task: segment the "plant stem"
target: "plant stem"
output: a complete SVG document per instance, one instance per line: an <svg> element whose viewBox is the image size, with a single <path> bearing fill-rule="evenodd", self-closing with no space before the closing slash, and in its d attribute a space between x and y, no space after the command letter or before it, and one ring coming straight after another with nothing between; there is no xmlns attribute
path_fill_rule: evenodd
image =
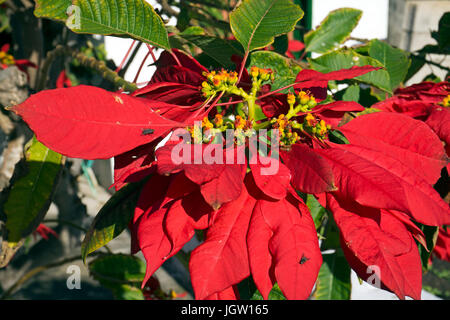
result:
<svg viewBox="0 0 450 320"><path fill-rule="evenodd" d="M247 50L244 56L239 73L238 78L237 84L239 84L244 70L245 69L245 65L249 55L249 50Z"/></svg>
<svg viewBox="0 0 450 320"><path fill-rule="evenodd" d="M40 70L39 78L36 89L38 92L44 89L46 85L48 72L52 63L57 56L66 55L78 60L82 65L91 68L95 70L105 79L113 83L117 86L122 88L126 91L131 92L137 90L137 86L135 84L128 82L121 77L114 71L107 67L104 61L99 61L92 57L88 57L82 53L77 50L71 49L64 46L59 45L53 50L48 52L45 60Z"/></svg>
<svg viewBox="0 0 450 320"><path fill-rule="evenodd" d="M120 64L116 69L115 72L117 73L121 70L125 63L134 45L136 41L137 40L133 40L132 43L129 48L125 55Z"/></svg>
<svg viewBox="0 0 450 320"><path fill-rule="evenodd" d="M0 296L0 300L6 300L21 286L31 278L37 274L46 270L60 266L77 260L81 260L81 255L77 255L72 257L66 258L59 261L40 266L32 269L26 273L21 277L8 289ZM91 256L96 255L103 254L98 252L96 253L92 253Z"/></svg>

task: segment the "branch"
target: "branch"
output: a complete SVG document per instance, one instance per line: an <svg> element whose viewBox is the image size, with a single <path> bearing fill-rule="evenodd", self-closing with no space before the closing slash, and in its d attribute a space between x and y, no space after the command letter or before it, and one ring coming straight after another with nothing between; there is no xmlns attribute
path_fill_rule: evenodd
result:
<svg viewBox="0 0 450 320"><path fill-rule="evenodd" d="M58 267L63 265L77 260L81 260L81 255L77 255L72 257L66 258L62 260L37 267L32 269L26 273L21 277L8 289L0 296L0 300L5 300L9 298L16 290L26 282L35 275L39 273L47 270L53 268ZM102 253L98 252L91 254L91 256L95 255L104 254Z"/></svg>
<svg viewBox="0 0 450 320"><path fill-rule="evenodd" d="M114 71L107 67L104 61L99 61L92 57L87 56L77 50L69 48L64 46L59 45L53 50L48 52L40 71L36 89L36 91L40 91L44 89L46 85L47 77L50 67L54 60L58 56L69 56L73 58L78 60L83 66L88 67L96 71L105 79L113 83L117 86L122 88L126 91L132 92L137 90L137 86L125 80L121 77Z"/></svg>
<svg viewBox="0 0 450 320"><path fill-rule="evenodd" d="M424 57L420 55L416 55L412 54L413 57L420 60L424 61L425 63L433 65L439 68L447 71L450 72L450 68L443 66L440 64L430 60L428 60Z"/></svg>
<svg viewBox="0 0 450 320"><path fill-rule="evenodd" d="M176 17L180 14L170 6L167 0L160 0L157 2L159 2L162 8L162 12L163 11L169 15L170 16L174 16Z"/></svg>

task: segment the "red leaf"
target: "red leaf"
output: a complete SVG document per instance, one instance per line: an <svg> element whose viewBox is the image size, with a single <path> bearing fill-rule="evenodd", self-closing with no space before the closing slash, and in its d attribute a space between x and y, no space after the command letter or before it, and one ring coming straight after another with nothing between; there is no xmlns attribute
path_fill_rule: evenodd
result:
<svg viewBox="0 0 450 320"><path fill-rule="evenodd" d="M239 298L239 293L238 289L236 285L233 285L228 288L221 291L213 294L205 298L205 300L238 300Z"/></svg>
<svg viewBox="0 0 450 320"><path fill-rule="evenodd" d="M449 147L450 143L450 112L449 108L434 108L430 113L428 117L425 122L438 136L441 140L445 142Z"/></svg>
<svg viewBox="0 0 450 320"><path fill-rule="evenodd" d="M440 176L441 170L447 163L447 157L441 142L437 136L430 130L428 126L421 122L404 115L384 112L378 112L359 117L340 127L339 129L352 144L380 152L386 156L392 157L400 161L429 183L434 184Z"/></svg>
<svg viewBox="0 0 450 320"><path fill-rule="evenodd" d="M396 159L383 155L378 152L354 145L333 145L336 147L325 150L317 150L320 154L329 159L332 166L336 184L340 193L347 199L353 199L363 205L377 208L398 210L410 214L418 222L429 225L440 225L448 223L450 218L450 212L448 206L434 189L422 179Z"/></svg>
<svg viewBox="0 0 450 320"><path fill-rule="evenodd" d="M442 260L449 261L450 263L450 233L447 231L442 227L438 229L440 230L439 231L437 239L436 244L433 250L433 254L438 258Z"/></svg>
<svg viewBox="0 0 450 320"><path fill-rule="evenodd" d="M12 108L14 112L22 116L36 135L39 140L51 149L55 151L71 157L87 159L93 159L108 158L132 149L140 145L148 143L167 133L174 127L180 126L180 123L163 118L153 111L140 99L134 98L124 94L113 93L94 87L81 85L75 87L42 91L30 97L23 103Z"/></svg>
<svg viewBox="0 0 450 320"><path fill-rule="evenodd" d="M246 244L246 236L251 213L255 202L244 189L238 199L224 205L217 213L214 222L208 230L206 240L191 253L190 264L191 279L195 294L197 299L203 299L217 292L219 292L237 283L246 278L249 274L248 256Z"/></svg>
<svg viewBox="0 0 450 320"><path fill-rule="evenodd" d="M224 203L237 199L241 193L246 168L246 164L227 164L225 160L227 151L222 149L220 144L218 149L213 148L212 157L217 152L224 152L220 155L221 159L220 163L213 162L209 164L204 161L208 158L208 149L213 145L187 144L183 142L177 144L171 143L157 150L156 155L158 162L158 172L162 174L168 174L178 172L183 170L186 176L192 181L200 185L200 190L205 200L209 204L216 210ZM237 154L244 149L236 148L233 151L236 160ZM175 160L174 153L181 158ZM179 155L177 150L183 153ZM196 163L198 157L200 163Z"/></svg>
<svg viewBox="0 0 450 320"><path fill-rule="evenodd" d="M430 109L431 103L417 100L407 100L403 98L396 96L387 99L379 102L371 106L382 111L402 113L410 116L416 118L426 116L430 113Z"/></svg>
<svg viewBox="0 0 450 320"><path fill-rule="evenodd" d="M302 51L304 49L305 45L301 41L295 40L289 40L288 45L288 51L295 52Z"/></svg>
<svg viewBox="0 0 450 320"><path fill-rule="evenodd" d="M210 181L202 185L200 189L203 196L207 203L211 205L216 211L221 205L238 198L243 190L243 176L244 176L246 167L242 165L227 165L226 167L217 178Z"/></svg>
<svg viewBox="0 0 450 320"><path fill-rule="evenodd" d="M214 163L208 164L204 164L204 152L208 145L202 144L187 144L183 142L179 143L174 143L170 141L156 151L156 156L158 160L158 172L161 174L169 174L184 171L187 177L192 181L200 185L210 181L218 177L226 167L226 164L218 164ZM196 157L200 159L198 164ZM179 159L174 156L180 157Z"/></svg>
<svg viewBox="0 0 450 320"><path fill-rule="evenodd" d="M427 248L426 240L425 236L422 231L411 219L408 215L402 212L394 210L386 210L380 209L394 216L400 221L401 221L416 240L425 248Z"/></svg>
<svg viewBox="0 0 450 320"><path fill-rule="evenodd" d="M269 157L264 157L258 154L253 156L250 162L250 168L256 184L260 190L268 196L274 199L281 199L286 196L288 187L291 179L291 175L289 169L282 163L278 159Z"/></svg>
<svg viewBox="0 0 450 320"><path fill-rule="evenodd" d="M286 94L276 93L258 100L258 105L259 104L265 116L269 118L282 114L286 114L289 110L289 105L287 102Z"/></svg>
<svg viewBox="0 0 450 320"><path fill-rule="evenodd" d="M184 67L198 74L202 74L204 72L208 72L208 70L204 67L195 59L192 56L188 55L177 49L172 49L172 53L165 51L162 52L156 64L160 67L171 66L178 66L179 62L183 68ZM177 59L174 58L175 55Z"/></svg>
<svg viewBox="0 0 450 320"><path fill-rule="evenodd" d="M113 186L118 190L124 185L129 182L135 182L136 180L131 181L127 180L130 176L142 170L146 170L152 166L155 159L154 153L156 145L162 140L158 139L152 142L138 147L134 149L121 154L114 157L114 182Z"/></svg>
<svg viewBox="0 0 450 320"><path fill-rule="evenodd" d="M342 208L336 200L329 195L327 200L336 222L341 232L342 247L350 265L362 279L367 280L375 271L373 267L379 268L378 278L385 287L395 293L401 300L407 295L416 299L420 299L422 270L418 250L411 236L402 223L392 216L375 209L365 208L354 204L351 211Z"/></svg>
<svg viewBox="0 0 450 320"><path fill-rule="evenodd" d="M145 184L141 191L135 210L134 215L133 222L135 222L146 212L150 213L158 209L166 196L166 193L170 185L171 177L168 177L155 174L151 176L149 180Z"/></svg>
<svg viewBox="0 0 450 320"><path fill-rule="evenodd" d="M68 78L65 70L62 70L59 75L56 81L56 86L57 88L72 87L72 84L69 78Z"/></svg>
<svg viewBox="0 0 450 320"><path fill-rule="evenodd" d="M168 259L177 253L192 236L189 232L189 228L185 229L178 222L173 226L186 232L181 234L175 238L169 239L167 232L164 227L164 221L174 205L178 204L177 201L164 197L166 192L171 178L154 175L146 184L142 190L135 211L134 222L132 230L147 263L146 275L142 284L144 286L153 273ZM175 220L187 221L185 212L176 205L173 209L171 220Z"/></svg>
<svg viewBox="0 0 450 320"><path fill-rule="evenodd" d="M189 195L177 200L171 204L164 221L164 225L167 235L171 242L173 249L177 251L186 243L190 240L195 233L195 229L206 229L208 226L209 214L212 210L204 201L198 191L190 194Z"/></svg>
<svg viewBox="0 0 450 320"><path fill-rule="evenodd" d="M149 100L149 105L153 101L157 101L161 103L165 103L173 105L186 106L190 106L195 107L202 103L204 99L201 95L198 87L193 85L171 82L158 82L156 83L152 83L144 87L133 92L133 96L145 98ZM159 108L155 108L156 111Z"/></svg>
<svg viewBox="0 0 450 320"><path fill-rule="evenodd" d="M301 144L296 144L292 146L290 151L280 151L280 154L284 162L291 172L292 177L291 182L294 187L299 190L306 193L319 193L336 190L334 183L333 173L329 164L325 159L308 147Z"/></svg>
<svg viewBox="0 0 450 320"><path fill-rule="evenodd" d="M317 277L322 261L322 256L320 250L315 226L306 206L300 203L291 197L290 200L284 199L274 202L259 200L256 205L254 210L259 210L272 231L273 235L269 243L269 249L274 261L274 271L277 282L286 298L291 299L305 299L309 297Z"/></svg>
<svg viewBox="0 0 450 320"><path fill-rule="evenodd" d="M272 230L266 222L260 210L255 208L252 214L247 235L247 242L250 270L255 284L264 299L268 299L268 296L276 281L275 276L273 273L272 264L273 264L272 257L269 250L269 241L273 234Z"/></svg>
<svg viewBox="0 0 450 320"><path fill-rule="evenodd" d="M363 111L364 107L357 103L352 101L336 101L331 103L317 106L313 109L313 113L316 114L328 124L332 126L333 128L337 128L343 117L346 112L354 111Z"/></svg>
<svg viewBox="0 0 450 320"><path fill-rule="evenodd" d="M354 66L349 69L343 69L327 73L323 73L310 69L304 69L298 73L295 81L297 84L293 87L297 91L302 90L311 92L315 96L317 101L319 102L323 100L327 97L327 89L328 81L333 80L341 80L350 79L367 73L373 71L381 69L370 66Z"/></svg>
<svg viewBox="0 0 450 320"><path fill-rule="evenodd" d="M351 79L365 74L369 72L381 69L381 67L375 67L368 65L364 66L354 66L348 69L342 69L337 71L333 71L328 73L324 73L310 69L306 69L299 72L296 78L296 82L301 82L313 80L314 81L327 81L334 80L338 81L342 80Z"/></svg>

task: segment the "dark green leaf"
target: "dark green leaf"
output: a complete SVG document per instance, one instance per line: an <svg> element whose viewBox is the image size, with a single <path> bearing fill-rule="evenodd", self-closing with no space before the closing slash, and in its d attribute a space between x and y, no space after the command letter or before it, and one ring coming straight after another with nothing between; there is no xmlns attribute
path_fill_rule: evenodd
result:
<svg viewBox="0 0 450 320"><path fill-rule="evenodd" d="M34 137L25 148L25 160L26 173L13 181L13 184L3 208L6 218L6 222L5 226L8 233L7 240L12 245L18 242L23 238L31 234L37 227L44 217L51 202L51 197L63 163L63 156L49 149L41 143ZM16 166L16 170L20 170L21 166Z"/></svg>
<svg viewBox="0 0 450 320"><path fill-rule="evenodd" d="M439 22L438 37L438 41L439 45L442 49L449 50L450 50L450 12L446 12L441 18Z"/></svg>
<svg viewBox="0 0 450 320"><path fill-rule="evenodd" d="M144 298L142 291L139 288L145 276L146 266L144 262L137 257L123 254L112 254L100 257L89 263L89 269L92 276L104 286L112 290L115 298L121 300L143 300Z"/></svg>
<svg viewBox="0 0 450 320"><path fill-rule="evenodd" d="M436 244L437 239L439 231L439 228L437 227L418 224L420 228L424 234L426 241L427 248L426 248L421 244L419 242L418 247L422 263L422 267L424 271L428 270L430 266L429 263L429 259L432 252Z"/></svg>
<svg viewBox="0 0 450 320"><path fill-rule="evenodd" d="M127 226L133 214L140 192L143 182L129 184L121 189L112 196L99 212L92 223L83 240L81 246L81 253L84 262L88 254L102 247L121 233Z"/></svg>
<svg viewBox="0 0 450 320"><path fill-rule="evenodd" d="M323 262L318 277L314 297L318 300L349 300L351 295L351 270L341 249L337 249L334 253L327 254L323 254Z"/></svg>
<svg viewBox="0 0 450 320"><path fill-rule="evenodd" d="M224 67L229 69L234 68L235 64L231 60L232 55L243 56L244 53L239 43L235 41L226 40L214 37L201 35L194 35L181 33L180 36L187 41L192 44L202 49L203 53L207 55L214 60L220 65Z"/></svg>
<svg viewBox="0 0 450 320"><path fill-rule="evenodd" d="M287 36L288 35L282 35L280 36L275 38L273 43L274 51L280 54L284 55L288 49L289 44L289 40Z"/></svg>

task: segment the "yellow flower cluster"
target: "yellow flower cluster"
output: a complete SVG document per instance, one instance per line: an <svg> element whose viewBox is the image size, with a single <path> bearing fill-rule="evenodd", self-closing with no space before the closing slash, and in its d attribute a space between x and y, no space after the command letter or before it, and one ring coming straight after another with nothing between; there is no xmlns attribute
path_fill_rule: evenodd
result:
<svg viewBox="0 0 450 320"><path fill-rule="evenodd" d="M326 137L328 133L328 132L331 128L331 126L327 124L326 123L323 119L321 120L316 119L316 117L310 113L305 116L303 126L304 130L309 133L321 139L327 138Z"/></svg>
<svg viewBox="0 0 450 320"><path fill-rule="evenodd" d="M3 51L0 51L0 64L8 65L12 65L16 62L15 61L13 57L13 56Z"/></svg>
<svg viewBox="0 0 450 320"><path fill-rule="evenodd" d="M254 66L253 65L250 69L250 74L254 81L258 80L265 81L271 80L272 82L274 79L274 75L272 70L271 69L267 69L261 68Z"/></svg>
<svg viewBox="0 0 450 320"><path fill-rule="evenodd" d="M297 96L291 93L288 94L287 100L292 109L296 111L296 113L301 112L305 112L309 111L317 105L317 103L315 97L311 94L304 91L300 91ZM297 104L297 106L293 107Z"/></svg>
<svg viewBox="0 0 450 320"><path fill-rule="evenodd" d="M215 71L208 72L210 73L204 72L203 74L207 80L202 83L202 93L204 97L209 97L215 94L219 91L227 90L231 87L234 87L238 80L238 73L233 71L231 72L223 69L217 72Z"/></svg>
<svg viewBox="0 0 450 320"><path fill-rule="evenodd" d="M279 133L280 145L283 146L289 146L296 143L296 142L300 140L300 138L297 133L293 131L292 121L288 120L285 116L286 115L281 114L278 118L275 118L271 120L272 126L272 128L277 129L278 129Z"/></svg>
<svg viewBox="0 0 450 320"><path fill-rule="evenodd" d="M442 104L444 107L450 107L450 95L449 95L443 99Z"/></svg>
<svg viewBox="0 0 450 320"><path fill-rule="evenodd" d="M190 133L191 137L195 143L199 143L203 142L208 143L214 140L217 134L222 134L225 130L230 129L234 130L235 135L237 144L244 143L246 137L251 136L252 132L252 123L244 118L238 115L235 118L233 122L231 119L224 119L223 115L217 113L212 121L207 117L202 118L201 126L193 126L187 127L187 131Z"/></svg>

